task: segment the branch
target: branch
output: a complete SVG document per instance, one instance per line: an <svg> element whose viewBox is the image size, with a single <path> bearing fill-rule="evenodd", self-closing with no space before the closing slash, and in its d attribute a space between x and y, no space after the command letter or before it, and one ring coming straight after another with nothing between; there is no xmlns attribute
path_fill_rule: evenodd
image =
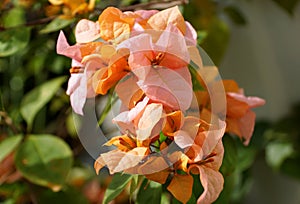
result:
<svg viewBox="0 0 300 204"><path fill-rule="evenodd" d="M120 10L124 11L129 10L146 9L164 9L178 5L184 5L189 3L189 0L167 0L163 1L153 1L146 3L142 3L128 6L124 7L121 7Z"/></svg>
<svg viewBox="0 0 300 204"><path fill-rule="evenodd" d="M178 5L185 5L189 3L189 0L165 0L161 1L153 1L146 3L141 3L123 7L118 8L122 11L132 11L142 9L146 10L149 9L164 9ZM99 15L105 9L101 8L95 8L94 13L95 15Z"/></svg>
<svg viewBox="0 0 300 204"><path fill-rule="evenodd" d="M26 23L25 26L33 26L38 25L45 24L51 21L58 16L50 16L50 17L39 19L32 21Z"/></svg>

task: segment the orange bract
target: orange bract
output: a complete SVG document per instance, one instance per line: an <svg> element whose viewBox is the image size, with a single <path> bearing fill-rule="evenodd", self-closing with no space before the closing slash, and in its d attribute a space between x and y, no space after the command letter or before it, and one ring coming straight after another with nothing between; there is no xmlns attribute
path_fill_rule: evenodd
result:
<svg viewBox="0 0 300 204"><path fill-rule="evenodd" d="M63 5L63 11L64 15L61 15L66 18L71 18L71 17L76 15L77 14L81 14L86 13L94 9L95 4L95 0L90 0L88 4L85 0L47 0L54 6L59 6Z"/></svg>
<svg viewBox="0 0 300 204"><path fill-rule="evenodd" d="M84 57L94 53L97 49L97 48L102 46L104 44L101 42L89 42L91 43L84 44L80 46L81 56Z"/></svg>
<svg viewBox="0 0 300 204"><path fill-rule="evenodd" d="M136 142L134 139L125 134L125 135L114 137L106 143L104 144L108 146L115 145L118 149L122 151L127 152L137 147Z"/></svg>
<svg viewBox="0 0 300 204"><path fill-rule="evenodd" d="M129 67L128 67L126 59L122 58L121 58L115 62L107 67L101 69L97 71L96 72L93 76L93 86L94 88L96 93L104 95L113 86L128 73Z"/></svg>
<svg viewBox="0 0 300 204"><path fill-rule="evenodd" d="M176 199L183 203L187 203L190 198L192 194L193 181L193 177L190 175L181 175L177 174L176 176L175 174L169 185L167 188L173 195Z"/></svg>
<svg viewBox="0 0 300 204"><path fill-rule="evenodd" d="M139 15L127 15L122 13L119 9L113 7L109 7L103 11L99 17L98 20L100 27L100 34L103 39L107 41L108 40L114 40L123 34L125 34L120 38L122 38L126 39L128 36L130 32L130 30L133 25L135 21L135 18Z"/></svg>

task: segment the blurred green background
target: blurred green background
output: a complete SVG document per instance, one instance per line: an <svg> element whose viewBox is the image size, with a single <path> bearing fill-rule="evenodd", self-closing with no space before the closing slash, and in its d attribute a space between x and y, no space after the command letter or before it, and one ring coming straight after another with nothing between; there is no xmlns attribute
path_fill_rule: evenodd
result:
<svg viewBox="0 0 300 204"><path fill-rule="evenodd" d="M267 101L266 105L257 109L257 123L252 141L248 147L243 147L239 141L235 141L228 136L225 142L225 163L232 165L230 170L223 168L223 172L230 172L225 175L225 188L217 203L268 203L279 204L283 203L296 204L300 203L300 116L300 85L298 77L300 76L300 4L298 0L203 0L177 1L161 1L133 0L111 1L97 0L94 9L85 9L78 11L67 3L55 7L46 0L0 0L0 158L0 203L101 203L106 189L111 179L105 172L99 176L95 175L92 164L93 159L86 153L80 142L75 130L69 98L65 93L71 60L56 54L55 47L59 30L63 29L71 44L75 44L73 32L75 26L79 19L84 18L95 20L105 7L112 5L124 10L141 9L162 9L178 4L186 20L191 22L198 32L198 41L219 68L222 78L236 80L245 90L246 95L254 95L263 98ZM129 195L125 191L113 202L118 203L128 203Z"/></svg>

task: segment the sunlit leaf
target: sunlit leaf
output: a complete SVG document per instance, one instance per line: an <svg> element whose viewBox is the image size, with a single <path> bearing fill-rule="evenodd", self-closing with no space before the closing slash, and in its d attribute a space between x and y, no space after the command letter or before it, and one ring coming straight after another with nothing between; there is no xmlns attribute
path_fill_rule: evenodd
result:
<svg viewBox="0 0 300 204"><path fill-rule="evenodd" d="M62 140L55 136L54 135L43 135L29 135L24 142L18 149L15 156L15 163L17 168L25 178L34 183L40 185L48 187L54 191L60 190L65 181L65 179L73 163L72 152L68 145Z"/></svg>
<svg viewBox="0 0 300 204"><path fill-rule="evenodd" d="M118 196L125 188L132 178L134 176L127 174L115 174L105 193L103 200L103 204L107 204L108 203Z"/></svg>
<svg viewBox="0 0 300 204"><path fill-rule="evenodd" d="M162 191L162 187L159 183L145 179L142 184L137 195L137 198L136 202L137 204L152 203L160 203L161 199Z"/></svg>
<svg viewBox="0 0 300 204"><path fill-rule="evenodd" d="M41 30L40 29L40 33L44 34L52 32L58 31L66 27L75 21L75 19L66 19L58 17L53 20Z"/></svg>
<svg viewBox="0 0 300 204"><path fill-rule="evenodd" d="M275 169L279 169L284 160L290 157L294 152L293 147L293 145L294 144L285 142L286 143L280 142L270 142L266 147L266 160L269 165Z"/></svg>
<svg viewBox="0 0 300 204"><path fill-rule="evenodd" d="M9 137L3 140L0 144L0 162L10 153L19 145L22 139L22 135L17 135L15 136Z"/></svg>
<svg viewBox="0 0 300 204"><path fill-rule="evenodd" d="M4 57L15 54L17 52L25 48L27 45L29 41L30 37L30 30L32 30L28 27L17 27L15 28L14 28L6 30L0 32L0 57Z"/></svg>
<svg viewBox="0 0 300 204"><path fill-rule="evenodd" d="M36 115L43 106L51 100L51 99L61 87L62 83L64 83L66 79L66 77L60 77L51 80L35 88L25 95L21 103L21 108L20 110L23 117L26 121L30 129L32 127L33 121Z"/></svg>

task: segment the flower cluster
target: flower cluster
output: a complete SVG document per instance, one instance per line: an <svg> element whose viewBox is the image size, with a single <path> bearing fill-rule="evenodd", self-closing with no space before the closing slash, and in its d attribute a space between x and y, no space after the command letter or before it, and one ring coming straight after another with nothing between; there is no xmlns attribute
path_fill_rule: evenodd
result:
<svg viewBox="0 0 300 204"><path fill-rule="evenodd" d="M87 2L84 0L78 0L74 1L70 0L48 0L48 2L52 5L49 5L46 9L46 15L51 16L56 15L61 13L63 14L59 16L66 19L70 19L79 14L84 14L89 12L93 10L95 6L95 0L91 0Z"/></svg>
<svg viewBox="0 0 300 204"><path fill-rule="evenodd" d="M223 81L214 83L214 77L203 66L201 57L196 44L197 33L191 25L185 20L176 6L162 11L150 10L141 10L133 12L121 12L118 8L110 7L102 12L97 22L86 20L79 21L75 30L76 44L70 47L62 31L59 36L57 46L58 53L72 58L71 77L69 81L67 92L70 96L73 109L77 114L83 114L83 107L87 98L106 94L113 88L122 103L120 113L112 120L120 129L121 134L110 139L105 145L117 147L114 150L101 154L95 163L95 168L98 173L105 165L112 174L119 172L144 175L148 179L167 185L167 189L178 200L185 204L191 198L194 179L192 175L198 175L204 190L198 199L197 203L211 203L216 200L223 188L224 179L219 170L222 163L224 151L222 140L225 131L238 135L248 144L251 137L254 125L255 115L250 109L265 103L262 99L255 97L245 97L242 91L234 81ZM214 107L214 97L221 97L218 107ZM191 67L191 62L198 68ZM202 88L196 89L195 84ZM213 74L216 68L212 66ZM226 121L222 116L226 115Z"/></svg>

